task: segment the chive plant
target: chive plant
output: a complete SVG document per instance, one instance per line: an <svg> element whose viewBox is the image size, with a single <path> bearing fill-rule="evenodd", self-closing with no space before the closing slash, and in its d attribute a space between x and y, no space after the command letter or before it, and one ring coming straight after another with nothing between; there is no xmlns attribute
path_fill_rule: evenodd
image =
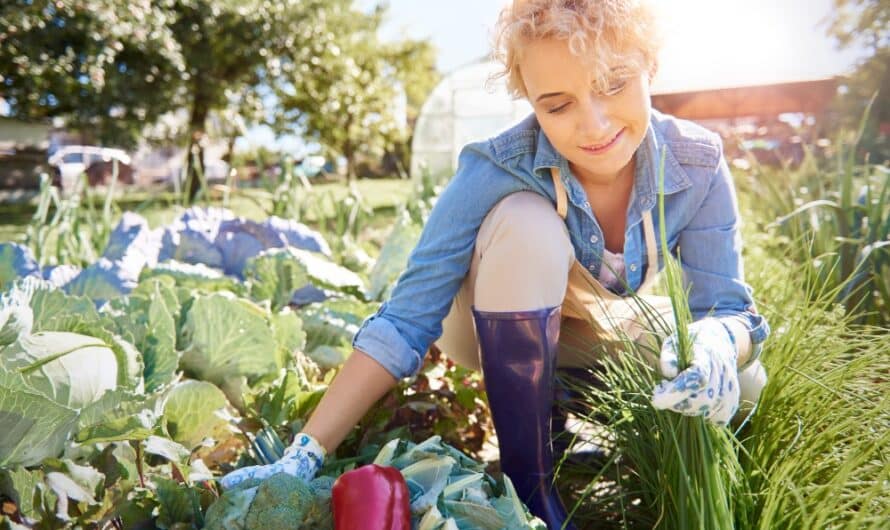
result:
<svg viewBox="0 0 890 530"><path fill-rule="evenodd" d="M566 499L576 498L575 517L580 527L613 528L699 528L703 527L768 530L778 528L815 529L883 529L890 518L890 364L890 335L885 324L863 325L860 311L849 310L844 298L845 282L823 281L824 259L833 259L832 268L840 269L837 253L828 247L818 253L790 235L762 229L782 211L767 192L774 180L759 179L760 189L741 189L748 223L743 225L749 251L746 257L747 280L760 295L759 307L773 330L761 359L771 379L759 399L756 413L733 433L692 422L673 413L654 410L648 403L652 387L661 377L645 355L656 356L659 350L622 339L618 353L590 370L602 383L595 385L561 374L563 383L582 394L572 412L594 428L595 442L608 452L606 465L587 465L574 459L562 462L558 482ZM726 450L719 464L732 520L720 522L690 514L682 524L676 499L696 486L695 471L705 468L703 459L693 460L677 441L698 436L692 426L710 433L711 443ZM868 234L873 234L886 223L887 179L878 178L866 195ZM638 298L645 325L664 334L667 327L655 310ZM814 225L799 225L810 242L816 229L833 230L836 226ZM820 200L820 189L811 184L812 200ZM786 227L806 217L800 213L781 226ZM819 178L830 182L834 171L824 170ZM737 450L740 468L729 454ZM584 346L590 352L599 348L594 343ZM789 200L784 213L796 209ZM871 167L879 176L883 168ZM808 252L800 259L801 247Z"/></svg>
<svg viewBox="0 0 890 530"><path fill-rule="evenodd" d="M756 416L745 428L741 437L745 450L740 459L754 499L753 511L742 529L792 528L801 530L834 529L883 529L890 518L890 383L890 335L885 327L858 324L859 316L835 301L844 286L819 282L813 269L819 266L811 261L801 263L792 278L788 277L790 245L784 243L782 252L752 252L746 261L751 274L748 280L769 301L759 305L773 330L762 359L771 380L761 395ZM771 236L749 225L745 240L765 248Z"/></svg>
<svg viewBox="0 0 890 530"><path fill-rule="evenodd" d="M583 486L575 511L583 504L594 514L597 527L636 528L654 528L670 530L710 530L734 528L738 520L746 518L751 509L751 500L739 461L737 440L729 429L715 426L701 417L687 417L672 411L655 410L650 400L654 386L662 379L656 363L662 339L676 328L680 371L691 363L692 338L687 327L692 321L679 265L667 250L664 217L664 152L660 167L659 223L662 254L665 258L665 286L671 299L673 327L641 296L632 295L640 319L650 334L661 339L652 344L622 336L613 354L602 357L590 372L601 384L586 384L573 377L562 377L562 383L580 393L582 402L589 407L581 419L601 427L602 435L597 442L612 454L605 466L598 468L575 464L567 481L581 478ZM588 352L601 351L603 346L591 343L581 346Z"/></svg>
<svg viewBox="0 0 890 530"><path fill-rule="evenodd" d="M767 215L776 218L766 227L780 237L788 238L792 252L789 256L818 283L844 287L836 293L836 301L844 304L848 312L856 312L856 323L887 326L890 321L890 168L882 161L856 160L857 152L865 131L872 101L867 107L849 146L844 144L844 133L838 134L835 144L837 151L833 159L821 160L809 150L802 165L795 170L787 169L778 174L764 171L760 166L754 166L756 181L751 190L756 195ZM816 263L816 267L805 266L807 262Z"/></svg>

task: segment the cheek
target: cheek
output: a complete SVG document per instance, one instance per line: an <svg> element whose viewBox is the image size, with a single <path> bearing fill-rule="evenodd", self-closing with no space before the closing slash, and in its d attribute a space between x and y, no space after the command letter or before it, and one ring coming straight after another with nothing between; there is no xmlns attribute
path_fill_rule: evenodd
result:
<svg viewBox="0 0 890 530"><path fill-rule="evenodd" d="M574 129L574 122L569 115L557 116L546 114L542 117L538 114L538 121L547 137L557 150L563 151L564 147L573 145Z"/></svg>
<svg viewBox="0 0 890 530"><path fill-rule="evenodd" d="M563 150L574 145L575 133L575 122L569 114L564 116L560 116L550 120L550 132L547 136L551 141L555 147L559 147Z"/></svg>

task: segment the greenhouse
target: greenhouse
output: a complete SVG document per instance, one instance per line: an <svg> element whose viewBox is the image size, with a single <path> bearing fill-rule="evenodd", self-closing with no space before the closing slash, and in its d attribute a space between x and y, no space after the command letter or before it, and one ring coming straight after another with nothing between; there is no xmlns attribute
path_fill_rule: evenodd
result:
<svg viewBox="0 0 890 530"><path fill-rule="evenodd" d="M515 100L507 93L505 79L493 79L499 66L496 62L484 58L459 68L447 76L439 83L423 106L417 121L412 147L411 176L416 179L425 172L435 175L451 173L455 168L460 150L466 143L487 138L510 126L532 112L531 106L524 100Z"/></svg>

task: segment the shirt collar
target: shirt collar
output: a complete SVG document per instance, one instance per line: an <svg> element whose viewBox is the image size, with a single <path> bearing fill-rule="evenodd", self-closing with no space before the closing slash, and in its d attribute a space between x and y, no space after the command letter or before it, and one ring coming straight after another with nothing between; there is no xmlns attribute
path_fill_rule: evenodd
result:
<svg viewBox="0 0 890 530"><path fill-rule="evenodd" d="M636 159L635 178L632 206L639 213L655 207L659 183L658 179L661 153L664 152L664 177L666 194L677 192L690 186L691 180L677 159L655 123L655 115L650 120L645 137L634 155ZM550 178L549 168L558 167L563 175L570 175L568 161L557 151L539 126L532 172L539 178Z"/></svg>

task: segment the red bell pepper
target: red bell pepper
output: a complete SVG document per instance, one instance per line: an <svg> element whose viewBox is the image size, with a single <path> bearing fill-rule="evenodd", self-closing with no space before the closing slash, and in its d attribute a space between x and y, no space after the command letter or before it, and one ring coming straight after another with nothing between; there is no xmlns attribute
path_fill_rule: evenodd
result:
<svg viewBox="0 0 890 530"><path fill-rule="evenodd" d="M345 473L336 480L332 488L332 504L335 530L411 530L411 517L408 488L404 478L399 470L393 467L370 464Z"/></svg>

